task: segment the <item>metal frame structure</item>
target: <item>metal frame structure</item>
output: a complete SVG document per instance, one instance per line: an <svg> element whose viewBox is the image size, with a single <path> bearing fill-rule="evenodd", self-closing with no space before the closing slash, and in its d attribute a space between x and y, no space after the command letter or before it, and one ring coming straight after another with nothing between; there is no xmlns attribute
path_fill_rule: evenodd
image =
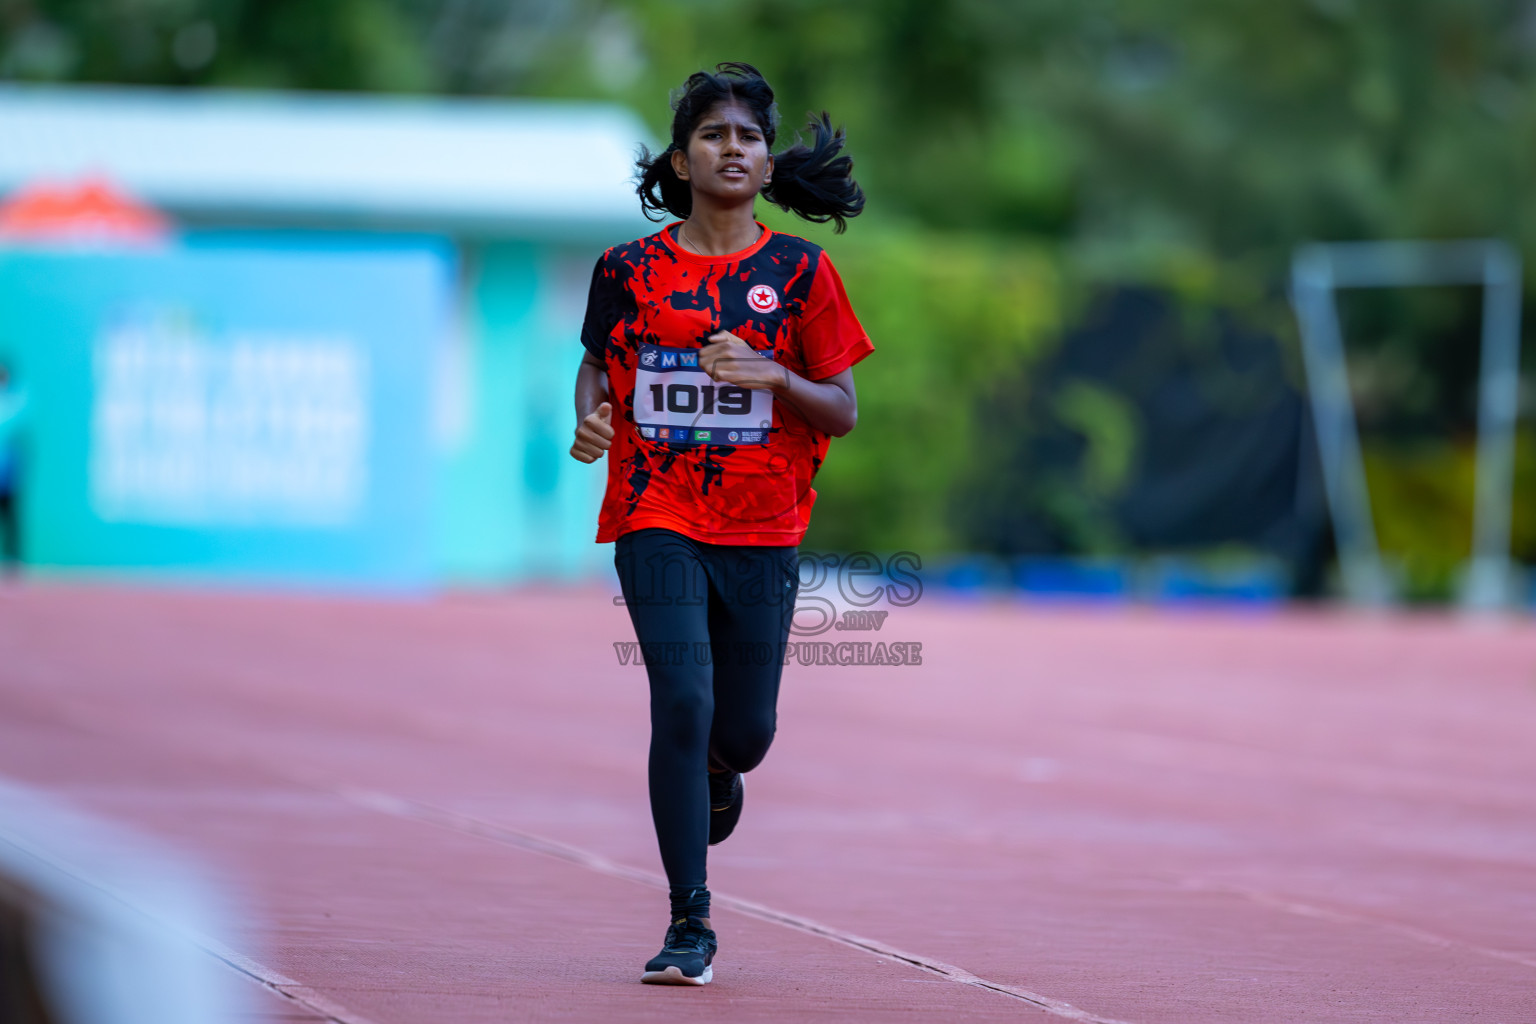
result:
<svg viewBox="0 0 1536 1024"><path fill-rule="evenodd" d="M1482 285L1483 295L1473 541L1460 601L1469 609L1490 610L1507 606L1515 601L1514 568L1509 554L1520 340L1521 262L1513 248L1494 239L1450 242L1407 241L1317 244L1300 247L1292 261L1292 299L1298 322L1328 504L1335 533L1346 597L1358 603L1381 605L1393 600L1394 590L1380 552L1373 523L1355 412L1349 391L1342 335L1334 294L1340 288Z"/></svg>

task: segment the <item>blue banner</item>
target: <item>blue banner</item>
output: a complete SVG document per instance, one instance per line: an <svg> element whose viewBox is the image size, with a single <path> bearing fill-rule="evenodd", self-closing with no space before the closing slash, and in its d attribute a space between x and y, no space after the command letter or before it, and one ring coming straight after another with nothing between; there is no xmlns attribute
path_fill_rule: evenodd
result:
<svg viewBox="0 0 1536 1024"><path fill-rule="evenodd" d="M452 266L440 247L375 253L176 250L153 253L0 252L0 348L29 397L18 475L28 563L37 568L151 570L183 577L297 584L416 588L433 581L432 517L435 488L430 409L433 382L450 306Z"/></svg>

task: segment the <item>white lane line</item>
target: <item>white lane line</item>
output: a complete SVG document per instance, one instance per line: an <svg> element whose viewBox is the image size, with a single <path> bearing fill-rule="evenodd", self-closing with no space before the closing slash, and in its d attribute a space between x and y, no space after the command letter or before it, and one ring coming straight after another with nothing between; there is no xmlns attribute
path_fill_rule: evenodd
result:
<svg viewBox="0 0 1536 1024"><path fill-rule="evenodd" d="M93 890L152 922L169 929L186 941L263 987L337 1024L375 1024L371 1020L344 1007L325 996L234 950L204 934L177 922L168 921L138 900L97 878L90 877L65 860L20 837L0 831L0 841L82 886Z"/></svg>
<svg viewBox="0 0 1536 1024"><path fill-rule="evenodd" d="M199 936L191 936L193 941L211 955L264 988L305 1008L336 1024L375 1024L371 1020L343 1006L321 993L285 976L280 973L213 940Z"/></svg>
<svg viewBox="0 0 1536 1024"><path fill-rule="evenodd" d="M665 891L668 883L661 876L609 860L603 856L581 848L424 803L364 789L344 788L335 791L344 799L356 805L409 820L426 823L547 856L602 874ZM1059 1017L1089 1024L1126 1024L1130 1022L1099 1016L1065 1002L1030 990L977 977L964 969L863 937L745 899L712 892L712 903L757 919L810 934L896 962L933 973L949 981L1001 994L1034 1006Z"/></svg>
<svg viewBox="0 0 1536 1024"><path fill-rule="evenodd" d="M1444 936L1419 927L1337 908L1319 905L1241 885L1193 879L1185 881L1186 888L1237 895L1256 903L1292 914L1345 924L1379 928L1438 948L1460 950L1536 969L1536 959L1530 955L1476 944Z"/></svg>

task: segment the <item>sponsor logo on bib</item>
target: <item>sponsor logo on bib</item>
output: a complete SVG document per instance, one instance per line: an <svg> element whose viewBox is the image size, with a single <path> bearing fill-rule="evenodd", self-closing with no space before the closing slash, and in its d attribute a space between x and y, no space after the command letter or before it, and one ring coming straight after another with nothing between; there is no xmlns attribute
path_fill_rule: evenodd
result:
<svg viewBox="0 0 1536 1024"><path fill-rule="evenodd" d="M756 313L765 314L773 311L779 307L779 298L774 288L765 284L758 284L748 290L747 299L749 305Z"/></svg>

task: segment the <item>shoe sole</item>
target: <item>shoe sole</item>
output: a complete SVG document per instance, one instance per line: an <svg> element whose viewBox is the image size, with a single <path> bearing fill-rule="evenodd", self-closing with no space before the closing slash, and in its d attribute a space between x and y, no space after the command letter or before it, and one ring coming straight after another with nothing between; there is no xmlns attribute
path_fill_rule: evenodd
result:
<svg viewBox="0 0 1536 1024"><path fill-rule="evenodd" d="M684 975L677 966L669 966L662 971L647 971L642 974L641 982L651 984L686 985L701 986L708 983L712 980L712 966L706 966L701 976L694 978Z"/></svg>

